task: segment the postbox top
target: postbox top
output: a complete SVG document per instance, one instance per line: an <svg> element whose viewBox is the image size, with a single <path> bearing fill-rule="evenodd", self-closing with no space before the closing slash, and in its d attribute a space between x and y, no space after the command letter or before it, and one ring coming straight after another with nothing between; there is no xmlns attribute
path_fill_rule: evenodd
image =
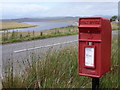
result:
<svg viewBox="0 0 120 90"><path fill-rule="evenodd" d="M78 19L99 19L110 20L108 18L102 17L81 17Z"/></svg>
<svg viewBox="0 0 120 90"><path fill-rule="evenodd" d="M96 28L100 28L102 24L102 22L101 24L102 20L109 21L109 19L102 17L80 17L79 20L79 27L81 27L82 29L82 27L86 28L89 27Z"/></svg>

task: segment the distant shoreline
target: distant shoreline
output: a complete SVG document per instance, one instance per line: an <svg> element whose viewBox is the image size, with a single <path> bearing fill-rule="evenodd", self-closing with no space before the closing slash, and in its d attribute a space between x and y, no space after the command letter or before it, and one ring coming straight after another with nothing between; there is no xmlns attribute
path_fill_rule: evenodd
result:
<svg viewBox="0 0 120 90"><path fill-rule="evenodd" d="M2 21L2 27L1 25L0 31L4 31L12 29L17 29L24 28L35 27L39 25L28 24L17 22L9 21L11 22L7 21L9 22L4 21L3 23Z"/></svg>

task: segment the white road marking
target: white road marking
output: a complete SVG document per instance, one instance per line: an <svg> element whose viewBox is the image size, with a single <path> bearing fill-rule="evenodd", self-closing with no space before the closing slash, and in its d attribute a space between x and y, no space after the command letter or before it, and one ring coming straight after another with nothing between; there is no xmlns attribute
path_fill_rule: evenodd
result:
<svg viewBox="0 0 120 90"><path fill-rule="evenodd" d="M37 47L25 49L14 51L14 53L18 53L27 51L32 50L43 48L45 48L58 45L62 44L66 44L76 42L79 40L73 40L75 41L70 41L61 43L57 43L49 45Z"/></svg>

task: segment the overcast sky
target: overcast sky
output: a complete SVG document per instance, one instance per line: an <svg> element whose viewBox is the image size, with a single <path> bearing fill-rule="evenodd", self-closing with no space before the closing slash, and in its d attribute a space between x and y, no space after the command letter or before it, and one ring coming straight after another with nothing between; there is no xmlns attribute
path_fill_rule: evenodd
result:
<svg viewBox="0 0 120 90"><path fill-rule="evenodd" d="M19 1L11 0L4 1L6 0L2 1L1 0L2 8L2 17L1 17L2 19L15 18L33 18L48 17L65 16L86 16L103 15L109 15L107 16L117 15L118 13L118 2L112 2L112 0L108 0L111 2L94 2L95 1L91 2L89 2L89 0L86 1L88 2L83 2L83 0L82 0L79 2L47 2L49 1L44 2L40 2L40 0L29 0L28 2L26 1L20 0L22 1L17 0Z"/></svg>

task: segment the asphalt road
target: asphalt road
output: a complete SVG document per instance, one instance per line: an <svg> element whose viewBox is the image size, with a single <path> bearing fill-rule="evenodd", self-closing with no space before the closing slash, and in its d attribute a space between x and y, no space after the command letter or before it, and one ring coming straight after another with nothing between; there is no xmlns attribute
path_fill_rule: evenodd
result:
<svg viewBox="0 0 120 90"><path fill-rule="evenodd" d="M41 57L44 53L45 55L46 50L47 51L55 49L53 50L59 50L61 48L71 45L77 45L77 43L78 35L71 35L73 36L69 36L59 37L51 38L39 40L30 41L17 43L3 45L1 46L0 47L2 47L2 55L3 67L6 67L8 61L10 61L10 60L17 64L18 62L19 64L22 60L24 63L24 60L30 60L34 52L34 54L39 56ZM117 35L118 31L113 31L112 35L114 36ZM33 49L36 47L43 47L41 48ZM70 43L65 43L65 42L69 42ZM70 42L73 41L75 42ZM30 51L25 51L28 50ZM63 43L65 44L62 44ZM55 46L52 46L53 45Z"/></svg>
<svg viewBox="0 0 120 90"><path fill-rule="evenodd" d="M68 42L71 41L77 40L77 39L77 35L71 35L73 36L69 36L59 37L51 38L39 40L30 41L17 43L2 45L2 57L3 67L3 71L5 71L4 68L5 70L5 66L6 68L8 63L9 63L8 61L12 62L11 61L15 64L13 65L17 70L18 72L18 68L17 67L23 68L25 66L20 66L18 65L23 65L19 63L24 63L25 60L26 62L31 60L32 56L35 55L42 58L43 55L48 52L54 50L59 50L59 49L64 47L69 46L72 44L75 45L74 41L69 44L63 42ZM19 52L15 52L18 51L28 49L34 48L37 47L41 47L42 45L42 48L35 49L33 50ZM76 41L76 42L77 45L77 41ZM61 43L65 43L63 44ZM52 46L53 45L55 46Z"/></svg>
<svg viewBox="0 0 120 90"><path fill-rule="evenodd" d="M2 48L2 55L3 57L2 58L3 60L11 58L9 56L16 54L19 54L17 53L16 52L16 51L25 50L26 49L33 48L37 47L50 45L59 44L65 42L67 42L77 40L77 35L71 35L73 36L69 36L59 37L51 38L39 40L30 41L17 43L3 45ZM22 53L26 53L26 51L22 51L24 52L19 52L20 55L20 53L24 54ZM41 49L40 47L39 51ZM31 49L30 52L32 51Z"/></svg>

